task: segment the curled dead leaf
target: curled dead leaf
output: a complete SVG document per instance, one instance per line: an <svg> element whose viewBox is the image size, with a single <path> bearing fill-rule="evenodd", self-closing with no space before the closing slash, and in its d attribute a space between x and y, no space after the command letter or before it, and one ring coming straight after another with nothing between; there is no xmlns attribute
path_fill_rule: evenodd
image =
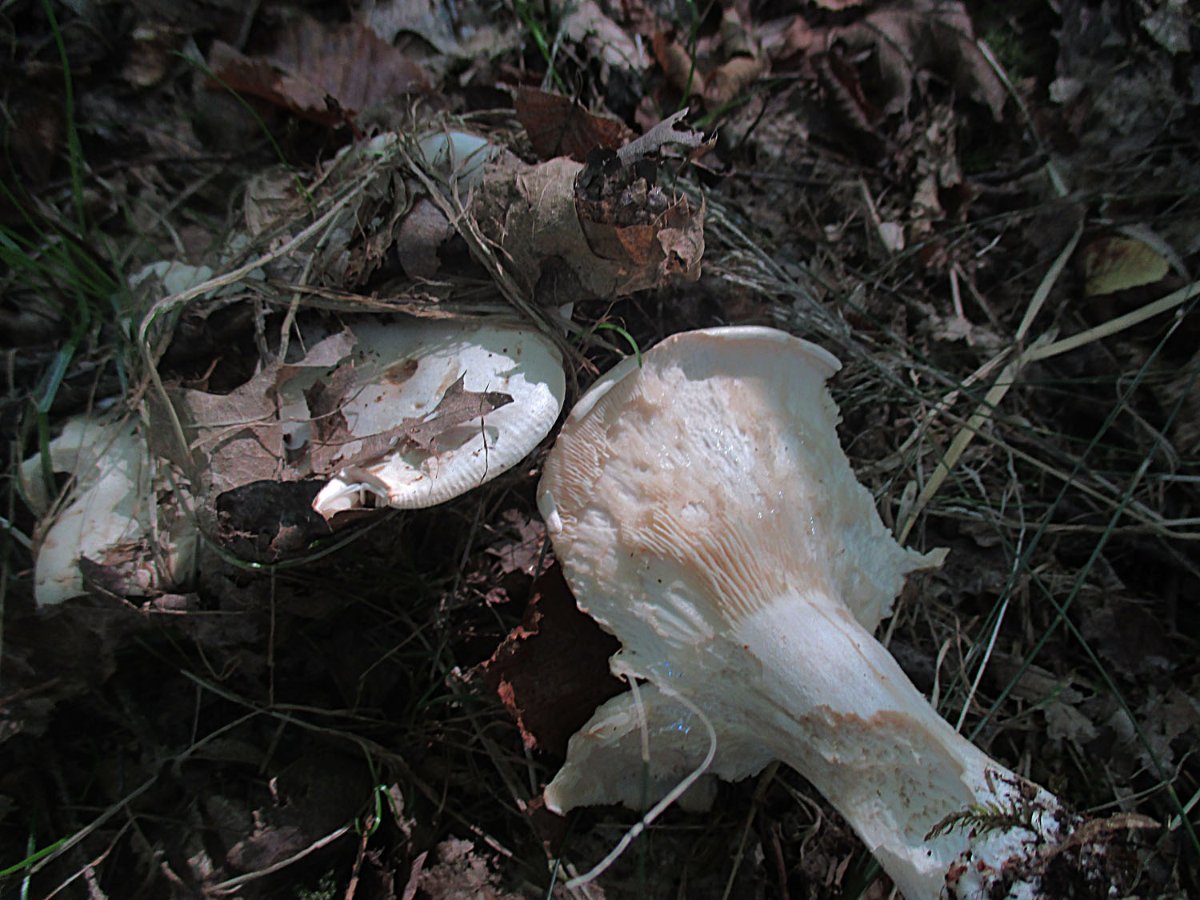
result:
<svg viewBox="0 0 1200 900"><path fill-rule="evenodd" d="M706 80L703 95L710 106L719 107L734 100L742 94L756 81L765 74L768 68L767 61L763 58L746 55L735 57L714 70Z"/></svg>
<svg viewBox="0 0 1200 900"><path fill-rule="evenodd" d="M660 285L673 274L696 278L703 249L703 208L693 209L684 198L673 197L657 185L658 162L651 158L667 143L701 143L692 130L676 127L679 114L615 152L598 150L586 166L561 156L536 166L496 166L488 171L470 209L482 233L491 236L501 245L508 270L530 296L537 296L544 279L568 274L574 299L616 297ZM659 233L669 229L665 247Z"/></svg>
<svg viewBox="0 0 1200 900"><path fill-rule="evenodd" d="M704 89L704 76L696 67L692 54L670 34L660 32L653 35L652 46L655 58L662 70L667 83L685 98L702 93Z"/></svg>
<svg viewBox="0 0 1200 900"><path fill-rule="evenodd" d="M630 31L620 26L609 17L595 0L583 0L565 5L560 27L567 39L582 46L586 51L586 58L599 60L603 67L636 74L644 71L650 63L640 43L632 37ZM607 73L602 73L602 78L607 78Z"/></svg>

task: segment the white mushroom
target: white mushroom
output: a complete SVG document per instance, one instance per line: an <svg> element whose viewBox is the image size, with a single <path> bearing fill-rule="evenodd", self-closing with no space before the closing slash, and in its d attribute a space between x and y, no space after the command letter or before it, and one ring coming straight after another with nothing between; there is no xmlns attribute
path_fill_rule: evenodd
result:
<svg viewBox="0 0 1200 900"><path fill-rule="evenodd" d="M489 163L501 158L511 157L506 151L482 137L461 131L444 131L425 135L418 142L418 150L425 163L447 180L455 179L462 190L478 187L482 183L485 166Z"/></svg>
<svg viewBox="0 0 1200 900"><path fill-rule="evenodd" d="M42 459L39 453L22 463L21 472L22 487L32 509L42 518L35 565L34 588L37 605L52 605L87 592L80 563L83 558L107 567L117 576L122 593L140 595L174 587L191 573L198 538L193 523L172 504L169 509L159 509L147 449L132 420L116 421L85 415L68 420L59 436L49 443L50 469L74 478L62 503L55 507L42 478ZM156 537L158 546L151 547L151 539Z"/></svg>
<svg viewBox="0 0 1200 900"><path fill-rule="evenodd" d="M937 565L942 556L903 550L881 523L868 491L857 482L835 435L838 412L823 382L839 367L832 355L809 343L767 328L718 328L676 335L606 375L573 409L546 464L538 498L552 541L580 606L623 643L612 670L643 681L638 695L609 702L572 740L565 768L546 789L547 804L559 812L577 804L636 799L639 706L648 714L653 800L684 767L698 763L725 777L744 777L778 758L808 778L847 820L909 900L941 896L1033 896L1039 852L1062 841L1074 823L1055 797L995 762L961 736L929 705L870 631L887 612L908 571ZM977 828L968 817L992 814L997 824ZM627 776L604 782L623 764Z"/></svg>
<svg viewBox="0 0 1200 900"><path fill-rule="evenodd" d="M487 323L471 325L445 320L416 320L385 324L356 324L353 383L338 411L352 439L342 446L340 470L313 501L314 510L328 518L340 511L361 507L372 494L378 504L401 508L422 508L444 502L493 478L518 463L549 433L560 413L565 395L565 379L560 355L552 341L533 329ZM384 452L361 458L368 449L367 437L393 432L401 423L431 421L445 412L442 402L456 385L469 393L505 393L512 401L490 411L461 415L462 422L442 428L424 447L400 438Z"/></svg>

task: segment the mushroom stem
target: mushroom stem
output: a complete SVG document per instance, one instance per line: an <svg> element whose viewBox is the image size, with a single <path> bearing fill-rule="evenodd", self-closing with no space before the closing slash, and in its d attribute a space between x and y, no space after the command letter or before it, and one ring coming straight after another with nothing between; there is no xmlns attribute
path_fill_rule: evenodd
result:
<svg viewBox="0 0 1200 900"><path fill-rule="evenodd" d="M744 647L760 648L754 654L762 668L754 708L745 712L750 725L772 754L808 778L843 816L909 900L940 896L944 888L953 896L990 896L990 888L1012 873L1037 869L1039 851L1059 843L1077 822L1050 793L1005 769L956 732L926 701L884 647L850 616L843 602L813 590L804 595L776 598L738 621L730 638ZM988 825L963 820L974 813ZM711 697L692 697L704 709Z"/></svg>
<svg viewBox="0 0 1200 900"><path fill-rule="evenodd" d="M940 717L871 634L911 571L938 565L943 553L921 554L899 547L878 517L871 496L857 481L836 438L837 410L823 383L838 362L819 348L770 328L720 328L675 335L644 354L641 367L628 360L600 380L573 409L546 464L538 499L549 533L579 605L622 642L611 668L644 679L645 715L621 697L608 701L571 741L566 765L545 791L551 809L630 798L628 770L636 768L632 722L641 716L654 740L649 783L661 792L668 775L693 768L709 750L709 740L670 698L682 698L701 712L717 742L710 771L727 778L746 777L776 757L806 776L840 812L908 898L1030 896L1040 889L1043 868L1081 820L1068 814L1054 796L989 759Z"/></svg>

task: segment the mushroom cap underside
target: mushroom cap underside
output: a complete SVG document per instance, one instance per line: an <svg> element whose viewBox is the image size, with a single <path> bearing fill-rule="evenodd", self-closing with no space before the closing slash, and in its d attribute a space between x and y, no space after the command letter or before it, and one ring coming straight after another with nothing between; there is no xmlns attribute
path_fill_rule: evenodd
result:
<svg viewBox="0 0 1200 900"><path fill-rule="evenodd" d="M837 438L838 411L824 383L839 365L824 349L778 330L759 327L729 327L686 332L668 338L635 360L626 360L589 390L570 413L545 466L538 501L564 570L581 603L594 618L609 625L645 604L674 612L700 635L780 594L816 588L841 598L864 627L872 631L888 612L906 573L937 561L899 546L880 520L870 493L857 481Z"/></svg>

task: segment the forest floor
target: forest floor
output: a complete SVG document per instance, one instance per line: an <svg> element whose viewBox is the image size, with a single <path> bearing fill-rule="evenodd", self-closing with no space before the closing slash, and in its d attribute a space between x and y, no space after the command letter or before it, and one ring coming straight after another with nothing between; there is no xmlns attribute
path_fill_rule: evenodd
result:
<svg viewBox="0 0 1200 900"><path fill-rule="evenodd" d="M619 686L606 672L614 641L573 606L536 507L536 486L557 425L522 462L477 488L431 508L315 516L311 500L333 471L285 448L283 388L320 337L372 321L460 326L515 317L566 361L566 410L612 364L679 331L721 325L772 325L824 346L843 362L829 385L841 411L840 440L887 526L911 548L949 548L944 566L912 575L879 637L941 714L990 755L1088 814L1139 824L1119 841L1130 896L1200 896L1200 314L1200 17L1177 0L1025 0L1007 2L532 0L268 0L0 1L0 325L4 483L0 501L0 897L888 897L893 886L820 792L786 766L719 787L708 810L669 808L590 885L564 886L612 850L639 815L614 805L551 814L540 800L574 733ZM133 488L74 536L64 590L50 586L50 549L100 471L117 471L116 432L128 437ZM559 189L591 229L578 247L507 227ZM486 138L487 166L437 155L419 140L453 131ZM434 449L447 433L407 425L404 440ZM86 429L69 454L50 448L67 424Z"/></svg>

